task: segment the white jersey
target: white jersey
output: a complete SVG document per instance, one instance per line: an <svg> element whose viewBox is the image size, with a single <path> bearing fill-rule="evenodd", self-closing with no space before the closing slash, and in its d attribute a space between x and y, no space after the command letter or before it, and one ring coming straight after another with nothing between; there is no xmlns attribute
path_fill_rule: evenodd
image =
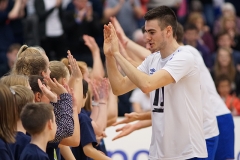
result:
<svg viewBox="0 0 240 160"><path fill-rule="evenodd" d="M210 98L211 104L214 108L215 117L216 116L220 116L225 114L229 114L230 112L230 110L229 110L224 102L217 92L214 82L209 71L204 64L204 68L202 65L201 69L200 67L203 81L207 88L208 93ZM200 53L196 49L191 46L185 46L195 55L193 56L199 57Z"/></svg>
<svg viewBox="0 0 240 160"><path fill-rule="evenodd" d="M203 131L203 114L201 96L199 69L196 61L193 55L183 47L179 47L175 52L166 58L162 59L159 52L150 55L145 60L138 68L141 71L149 75L154 74L157 70L163 69L169 72L176 82L171 84L150 93L150 96L152 108L152 138L149 153L149 160L178 160L189 159L195 157L203 158L207 156L206 144Z"/></svg>
<svg viewBox="0 0 240 160"><path fill-rule="evenodd" d="M207 83L209 83L208 78L206 78L208 74L210 75L208 70L205 64L201 55L198 51L198 50L191 46L187 45L185 47L193 54L198 63L200 72L200 80L202 95L203 114L203 127L205 138L206 139L208 139L216 136L219 135L219 132L216 117L214 111L214 107L212 103L211 102L210 95L208 92Z"/></svg>

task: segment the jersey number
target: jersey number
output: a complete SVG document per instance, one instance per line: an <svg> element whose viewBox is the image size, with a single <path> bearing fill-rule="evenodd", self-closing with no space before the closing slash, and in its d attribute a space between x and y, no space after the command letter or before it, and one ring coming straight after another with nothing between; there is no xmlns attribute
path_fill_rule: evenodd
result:
<svg viewBox="0 0 240 160"><path fill-rule="evenodd" d="M154 112L163 113L164 111L164 87L162 87L161 90L162 94L162 98L160 104L160 108L154 108L152 112ZM159 100L159 92L160 92L158 88L155 92L154 100L153 104L154 106L158 106Z"/></svg>

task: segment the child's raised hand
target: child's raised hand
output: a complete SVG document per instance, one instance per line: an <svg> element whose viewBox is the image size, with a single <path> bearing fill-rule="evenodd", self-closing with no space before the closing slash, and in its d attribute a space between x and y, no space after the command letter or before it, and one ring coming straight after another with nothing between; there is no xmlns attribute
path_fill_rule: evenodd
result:
<svg viewBox="0 0 240 160"><path fill-rule="evenodd" d="M101 81L99 89L99 95L100 101L107 102L108 101L109 93L109 83L108 79L104 78L105 79L101 79Z"/></svg>
<svg viewBox="0 0 240 160"><path fill-rule="evenodd" d="M71 72L71 77L76 78L82 78L83 76L81 71L76 61L77 60L72 57L74 56L72 56L70 51L68 50L67 54L68 53L67 59L68 57L69 63L71 65L69 65Z"/></svg>
<svg viewBox="0 0 240 160"><path fill-rule="evenodd" d="M38 83L39 87L44 95L52 102L56 103L57 101L57 95L53 93L43 84L42 83L40 79L38 79Z"/></svg>
<svg viewBox="0 0 240 160"><path fill-rule="evenodd" d="M68 92L64 87L63 85L59 84L57 80L54 78L53 77L53 81L51 78L44 78L44 80L49 87L50 87L52 92L57 93L55 94L60 95L64 93L68 93Z"/></svg>

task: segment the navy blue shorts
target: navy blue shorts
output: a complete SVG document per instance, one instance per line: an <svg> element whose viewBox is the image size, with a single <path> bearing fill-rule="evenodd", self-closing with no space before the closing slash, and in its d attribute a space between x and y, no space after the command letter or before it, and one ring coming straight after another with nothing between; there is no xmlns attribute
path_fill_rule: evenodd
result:
<svg viewBox="0 0 240 160"><path fill-rule="evenodd" d="M219 131L219 137L218 146L216 151L215 158L217 160L234 159L234 125L233 118L231 114L224 114L226 115L217 116L217 119Z"/></svg>
<svg viewBox="0 0 240 160"><path fill-rule="evenodd" d="M207 139L206 140L206 144L207 148L208 156L206 159L207 160L214 160L215 158L215 156L218 145L219 136L217 136Z"/></svg>

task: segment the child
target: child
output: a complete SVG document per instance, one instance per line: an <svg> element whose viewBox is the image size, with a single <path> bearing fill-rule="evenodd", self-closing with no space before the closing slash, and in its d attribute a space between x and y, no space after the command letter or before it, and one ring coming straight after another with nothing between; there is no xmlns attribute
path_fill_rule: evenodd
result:
<svg viewBox="0 0 240 160"><path fill-rule="evenodd" d="M14 160L13 154L12 153L9 147L9 143L14 143L15 141L15 134L17 123L17 113L15 105L14 96L15 93L14 90L5 85L1 83L0 84L0 130L0 160Z"/></svg>
<svg viewBox="0 0 240 160"><path fill-rule="evenodd" d="M46 150L47 144L48 142L54 139L56 132L56 128L57 128L55 120L55 116L53 111L53 107L51 104L43 103L28 103L23 109L21 113L21 119L23 126L27 132L31 135L31 142L24 149L20 157L20 160L49 160L47 153L46 155Z"/></svg>
<svg viewBox="0 0 240 160"><path fill-rule="evenodd" d="M28 77L23 75L9 75L1 77L0 81L4 84L10 87L11 86L17 85L21 85L29 88L30 90L31 88L29 84Z"/></svg>
<svg viewBox="0 0 240 160"><path fill-rule="evenodd" d="M110 160L110 158L103 154L94 147L97 145L96 135L95 135L92 123L92 119L89 116L84 109L82 109L79 115L79 119L81 131L80 133L81 135L81 139L80 144L78 147L74 147L73 146L72 151L76 159L87 160L90 158L96 160ZM85 102L88 97L87 93L88 89L87 85L88 86L87 82L83 80L83 89L84 105L85 103Z"/></svg>
<svg viewBox="0 0 240 160"><path fill-rule="evenodd" d="M230 111L231 109L232 115L240 115L240 100L235 96L230 94L231 90L231 82L230 78L226 75L220 75L216 80L216 87L219 94L227 106Z"/></svg>
<svg viewBox="0 0 240 160"><path fill-rule="evenodd" d="M18 117L17 126L16 140L15 143L10 144L10 148L14 156L15 160L19 160L21 154L25 146L30 143L31 138L29 137L31 136L26 135L26 130L23 128L22 123L20 118L20 114L22 110L23 107L28 103L29 103L33 102L34 98L33 91L28 88L24 86L20 85L15 85L17 86L12 86L12 88L15 92L16 105Z"/></svg>

